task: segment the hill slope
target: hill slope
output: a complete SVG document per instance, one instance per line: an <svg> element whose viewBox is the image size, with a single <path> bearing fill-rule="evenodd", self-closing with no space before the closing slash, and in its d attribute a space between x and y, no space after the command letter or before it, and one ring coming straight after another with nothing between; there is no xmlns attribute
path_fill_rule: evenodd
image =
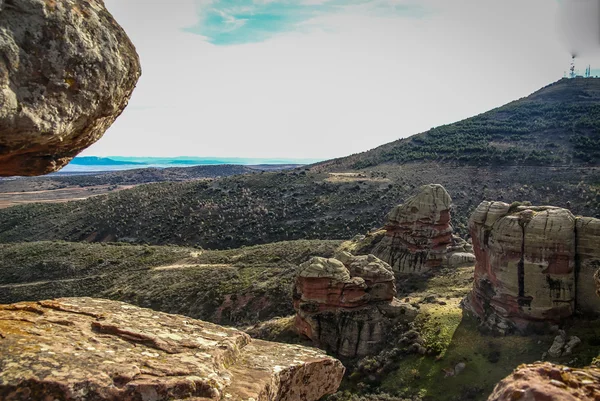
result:
<svg viewBox="0 0 600 401"><path fill-rule="evenodd" d="M293 171L242 175L198 182L152 184L66 204L17 206L0 211L0 242L8 242L63 239L73 241L125 241L138 243L199 245L208 248L225 248L295 239L344 239L382 225L386 214L391 208L413 194L421 184L436 183L444 185L454 199L453 224L460 234L466 235L466 221L471 212L483 200L523 201L567 207L577 214L600 216L600 134L600 79L561 80L526 98L477 117L385 145L371 151Z"/></svg>
<svg viewBox="0 0 600 401"><path fill-rule="evenodd" d="M558 165L587 163L600 164L600 78L573 79L563 79L548 86L527 97L474 117L452 124L434 128L424 133L383 145L370 151L318 164L318 168L357 169L375 166L389 162L400 163L429 161L481 165Z"/></svg>

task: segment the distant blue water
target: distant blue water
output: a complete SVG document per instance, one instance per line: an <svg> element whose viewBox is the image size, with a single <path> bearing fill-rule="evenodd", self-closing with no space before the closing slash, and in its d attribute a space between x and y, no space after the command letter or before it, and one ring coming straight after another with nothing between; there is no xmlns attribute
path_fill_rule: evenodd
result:
<svg viewBox="0 0 600 401"><path fill-rule="evenodd" d="M315 163L323 160L317 159L253 158L230 158L208 157L184 157L186 156L168 158L162 157L137 157L115 156L103 157L83 156L77 157L68 165L61 170L61 173L73 173L107 171L116 171L154 167L158 168L181 167L188 167L202 165L220 165L224 164L245 165L274 164L298 164L302 165Z"/></svg>

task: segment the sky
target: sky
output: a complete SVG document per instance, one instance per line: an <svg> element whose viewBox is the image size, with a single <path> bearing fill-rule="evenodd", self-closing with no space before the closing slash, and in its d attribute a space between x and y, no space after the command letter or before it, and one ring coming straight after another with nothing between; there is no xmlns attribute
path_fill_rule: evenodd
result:
<svg viewBox="0 0 600 401"><path fill-rule="evenodd" d="M169 0L104 0L107 7L129 35L140 55L143 73L128 107L103 138L81 155L108 156L200 156L282 158L330 158L348 155L478 114L528 95L563 76L569 67L572 52L581 41L582 32L565 30L564 18L581 20L587 13L564 13L565 4L597 0ZM577 67L582 73L589 62L600 68L598 45L599 35L578 49Z"/></svg>

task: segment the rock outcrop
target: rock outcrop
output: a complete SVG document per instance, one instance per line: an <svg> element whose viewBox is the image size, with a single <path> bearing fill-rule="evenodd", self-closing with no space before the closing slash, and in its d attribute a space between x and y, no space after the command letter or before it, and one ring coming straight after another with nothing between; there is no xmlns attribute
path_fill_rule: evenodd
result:
<svg viewBox="0 0 600 401"><path fill-rule="evenodd" d="M395 272L406 273L426 273L434 269L445 267L455 267L474 264L475 257L472 253L472 246L458 236L453 235L453 229L450 223L450 209L452 201L448 193L441 185L431 184L421 187L418 194L408 199L405 203L395 207L388 215L384 228L365 237L360 237L354 240L357 253L371 253L390 264Z"/></svg>
<svg viewBox="0 0 600 401"><path fill-rule="evenodd" d="M396 299L395 278L390 266L373 255L355 256L343 251L333 259L314 257L300 266L297 277L294 292L294 306L297 312L295 323L296 330L309 338L319 346L332 351L343 357L353 357L369 355L378 351L384 340L387 329L398 323L412 321L416 315L416 310L411 306Z"/></svg>
<svg viewBox="0 0 600 401"><path fill-rule="evenodd" d="M141 74L139 58L133 45L125 33L105 8L102 0L0 0L0 120L0 176L45 174L56 170L67 164L75 155L99 139L124 109Z"/></svg>
<svg viewBox="0 0 600 401"><path fill-rule="evenodd" d="M548 206L513 206L500 202L482 202L472 215L469 225L477 261L475 271L474 287L465 303L466 307L482 318L484 325L501 332L524 331L532 324L548 322L557 322L572 315L576 310L596 314L600 313L600 300L595 295L596 288L593 277L600 264L600 220L574 217L569 210Z"/></svg>
<svg viewBox="0 0 600 401"><path fill-rule="evenodd" d="M597 401L600 394L600 369L596 367L578 369L547 363L535 363L537 364L521 365L509 376L500 382L495 388L488 401L512 401L516 400L531 401Z"/></svg>
<svg viewBox="0 0 600 401"><path fill-rule="evenodd" d="M70 298L33 303L0 305L0 399L5 400L133 400L155 401L168 400L315 400L337 390L345 369L341 363L318 350L297 346L253 340L246 333L177 315L166 314L113 301L85 298Z"/></svg>

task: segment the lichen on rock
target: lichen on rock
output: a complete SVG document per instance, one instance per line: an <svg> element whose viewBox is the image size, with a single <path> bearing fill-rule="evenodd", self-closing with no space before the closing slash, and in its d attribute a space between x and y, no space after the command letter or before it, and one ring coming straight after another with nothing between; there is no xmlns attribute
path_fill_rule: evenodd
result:
<svg viewBox="0 0 600 401"><path fill-rule="evenodd" d="M99 139L125 108L141 73L140 62L133 44L105 7L101 0L5 0L0 3L0 176L21 175L40 175L55 171L67 164L78 153Z"/></svg>
<svg viewBox="0 0 600 401"><path fill-rule="evenodd" d="M253 340L244 332L177 315L172 315L113 301L88 298L67 298L33 303L20 303L0 306L0 399L18 401L45 399L59 399L68 401L103 400L142 400L146 401L227 399L232 400L276 400L287 401L316 400L337 390L344 372L343 364L318 350L305 347Z"/></svg>

